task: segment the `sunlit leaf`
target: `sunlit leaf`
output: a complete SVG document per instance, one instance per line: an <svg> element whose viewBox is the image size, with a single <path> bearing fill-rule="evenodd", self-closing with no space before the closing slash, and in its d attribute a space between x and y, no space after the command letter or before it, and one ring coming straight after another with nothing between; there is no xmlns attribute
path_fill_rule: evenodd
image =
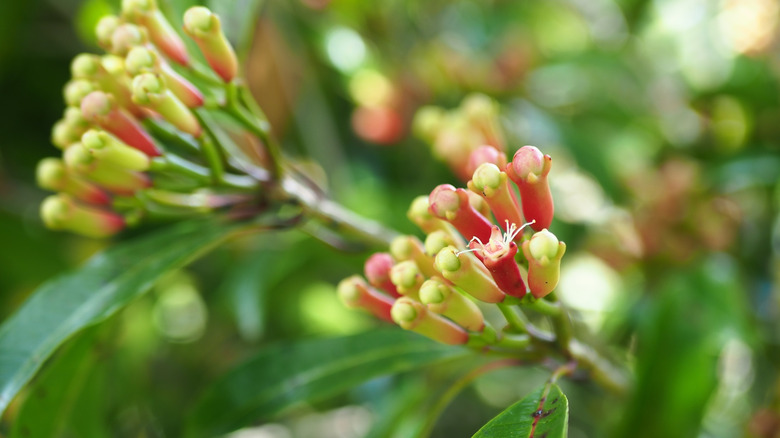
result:
<svg viewBox="0 0 780 438"><path fill-rule="evenodd" d="M475 434L474 438L562 438L567 437L568 421L568 400L557 385L549 383L543 386L508 408L485 425Z"/></svg>
<svg viewBox="0 0 780 438"><path fill-rule="evenodd" d="M24 303L20 309L0 326L0 414L19 391L33 376L49 356L73 334L112 315L133 299L148 290L160 276L184 265L229 236L237 227L210 222L188 222L114 247L94 257L82 269L58 277L44 284Z"/></svg>

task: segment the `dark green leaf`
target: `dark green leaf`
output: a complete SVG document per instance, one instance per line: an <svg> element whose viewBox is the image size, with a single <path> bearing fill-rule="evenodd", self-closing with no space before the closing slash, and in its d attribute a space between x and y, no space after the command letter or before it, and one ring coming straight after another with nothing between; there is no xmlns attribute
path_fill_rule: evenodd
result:
<svg viewBox="0 0 780 438"><path fill-rule="evenodd" d="M567 436L568 422L568 400L556 384L548 383L508 408L485 425L472 437L477 438L563 438Z"/></svg>
<svg viewBox="0 0 780 438"><path fill-rule="evenodd" d="M28 437L51 438L66 436L108 436L107 432L100 429L100 415L94 406L90 410L91 415L76 415L76 412L83 411L85 402L81 397L88 380L93 377L99 358L99 353L96 347L96 329L84 332L62 349L61 354L57 355L52 364L46 368L32 386L28 396L19 413L14 420L10 438Z"/></svg>
<svg viewBox="0 0 780 438"><path fill-rule="evenodd" d="M223 377L203 398L190 417L189 431L191 436L214 436L269 417L285 409L304 401L319 400L336 394L375 377L404 371L448 359L469 354L468 350L435 343L416 334L397 330L388 330L363 333L357 335L320 340L310 340L268 348Z"/></svg>
<svg viewBox="0 0 780 438"><path fill-rule="evenodd" d="M638 333L638 348L636 370L636 383L631 400L627 403L621 426L612 436L623 437L646 438L668 436L698 436L708 402L718 385L717 368L718 357L726 341L735 337L749 339L747 308L732 259L725 256L713 256L704 263L671 273L657 291L657 297L642 310L643 318Z"/></svg>
<svg viewBox="0 0 780 438"><path fill-rule="evenodd" d="M0 414L19 391L32 377L45 361L63 342L82 329L107 318L136 297L150 288L160 276L184 265L229 236L237 228L210 222L188 222L114 247L94 257L81 269L54 279L42 285L20 309L0 326Z"/></svg>

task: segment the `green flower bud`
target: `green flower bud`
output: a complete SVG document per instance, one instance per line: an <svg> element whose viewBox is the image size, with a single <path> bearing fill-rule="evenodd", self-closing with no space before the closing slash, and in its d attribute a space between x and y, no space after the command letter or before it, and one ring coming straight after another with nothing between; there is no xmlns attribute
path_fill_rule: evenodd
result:
<svg viewBox="0 0 780 438"><path fill-rule="evenodd" d="M80 79L94 79L99 74L101 67L99 56L92 54L80 54L75 57L71 63L71 74L73 78Z"/></svg>
<svg viewBox="0 0 780 438"><path fill-rule="evenodd" d="M64 100L68 106L78 107L80 104L82 99L88 94L97 89L90 80L82 79L73 79L64 86L63 92Z"/></svg>
<svg viewBox="0 0 780 438"><path fill-rule="evenodd" d="M112 43L112 37L116 29L121 25L121 20L116 16L112 15L108 15L101 18L96 25L95 32L98 44L105 50L110 51Z"/></svg>
<svg viewBox="0 0 780 438"><path fill-rule="evenodd" d="M213 70L226 82L230 82L236 75L238 71L238 62L234 51L221 29L220 19L207 8L200 6L195 6L186 11L184 17L184 31L195 40Z"/></svg>
<svg viewBox="0 0 780 438"><path fill-rule="evenodd" d="M186 105L169 90L160 76L152 73L143 73L134 77L132 85L132 93L133 101L139 104L149 107L165 117L167 121L182 131L197 137L201 134L201 127L198 121Z"/></svg>
<svg viewBox="0 0 780 438"><path fill-rule="evenodd" d="M474 331L480 331L485 327L484 318L481 312L475 303L456 291L443 280L437 277L434 277L424 282L420 289L420 301L427 306L429 310L444 315L466 329Z"/></svg>
<svg viewBox="0 0 780 438"><path fill-rule="evenodd" d="M418 333L440 342L451 345L465 344L469 338L468 334L464 328L434 313L428 311L426 307L418 302L406 297L401 297L396 301L391 310L392 319L400 326L405 329L414 331Z"/></svg>
<svg viewBox="0 0 780 438"><path fill-rule="evenodd" d="M115 213L96 208L79 205L68 196L63 194L58 194L46 198L41 205L40 212L42 220L47 227L58 230L68 230L89 237L100 238L112 235L122 230L125 226L124 218Z"/></svg>

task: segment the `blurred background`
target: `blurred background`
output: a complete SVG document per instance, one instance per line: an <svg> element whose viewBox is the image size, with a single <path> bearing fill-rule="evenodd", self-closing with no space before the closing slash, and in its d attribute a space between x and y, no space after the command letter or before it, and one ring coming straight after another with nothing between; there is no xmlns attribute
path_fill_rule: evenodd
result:
<svg viewBox="0 0 780 438"><path fill-rule="evenodd" d="M343 205L405 233L418 233L404 216L411 199L442 183L462 184L445 160L469 136L456 128L437 136L415 135L414 114L424 104L458 112L463 98L478 92L496 99L507 155L529 143L555 158L550 179L557 207L553 231L568 244L559 292L596 339L635 368L637 384L628 402L614 400L592 384L562 382L570 401L570 437L780 437L780 299L780 4L775 0L574 0L501 1L213 0L206 3L219 14L245 60L246 78L289 156L299 160ZM336 298L334 285L343 277L361 271L366 254L341 254L299 232L267 233L220 248L191 267L172 275L115 317L82 335L101 340L88 372L68 387L71 394L64 436L179 437L182 414L215 377L265 345L301 338L358 332L380 325L369 317L345 309ZM57 153L49 141L51 127L63 112L62 87L69 78L69 61L80 52L99 53L91 30L101 15L118 12L118 0L0 1L0 320L8 316L45 280L77 266L109 243L46 230L38 217L38 205L46 194L35 186L34 169L39 159ZM241 437L309 437L414 436L443 386L455 380L459 370L437 369L373 381L337 399L297 409L270 423L234 434ZM467 436L548 377L545 370L525 366L484 375L457 397L433 429L433 437ZM70 380L65 358L79 345L76 338L49 365L43 377ZM158 0L176 26L184 10L198 1ZM26 404L21 396L0 424L0 436ZM149 224L114 239L128 239L165 224ZM84 410L94 413L87 418L74 414Z"/></svg>

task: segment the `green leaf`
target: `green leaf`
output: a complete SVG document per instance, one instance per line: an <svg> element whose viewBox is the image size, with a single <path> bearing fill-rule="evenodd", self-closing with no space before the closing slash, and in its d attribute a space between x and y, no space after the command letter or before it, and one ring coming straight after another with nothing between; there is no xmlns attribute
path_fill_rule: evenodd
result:
<svg viewBox="0 0 780 438"><path fill-rule="evenodd" d="M190 222L180 224L157 233L118 245L94 257L81 269L54 279L40 286L21 308L0 326L0 415L18 392L33 376L49 356L71 336L86 327L106 319L133 299L149 289L160 276L184 265L229 236L238 227L210 222Z"/></svg>
<svg viewBox="0 0 780 438"><path fill-rule="evenodd" d="M750 316L743 289L739 281L734 260L724 255L712 256L700 264L670 272L641 310L642 319L637 335L636 383L631 397L625 404L620 426L611 436L620 437L647 438L669 436L697 436L709 402L718 385L718 357L726 342L734 338L749 339L753 337L750 328Z"/></svg>
<svg viewBox="0 0 780 438"><path fill-rule="evenodd" d="M91 406L89 411L92 415L75 415L75 413L84 410L89 401L84 399L84 390L88 380L93 378L101 355L96 344L97 329L93 328L85 331L67 345L45 369L35 381L19 413L15 418L10 438L28 437L51 438L66 436L110 436L106 432L99 429L100 423L99 406Z"/></svg>
<svg viewBox="0 0 780 438"><path fill-rule="evenodd" d="M567 436L568 422L568 400L557 385L553 383L548 383L508 408L485 425L472 437L477 438L543 438L562 438Z"/></svg>
<svg viewBox="0 0 780 438"><path fill-rule="evenodd" d="M397 330L383 330L336 338L303 341L270 347L228 373L207 392L190 417L189 428L190 436L215 436L269 417L285 409L304 401L320 400L337 394L363 382L379 376L401 372L437 362L470 354L469 350L438 344L416 334Z"/></svg>

